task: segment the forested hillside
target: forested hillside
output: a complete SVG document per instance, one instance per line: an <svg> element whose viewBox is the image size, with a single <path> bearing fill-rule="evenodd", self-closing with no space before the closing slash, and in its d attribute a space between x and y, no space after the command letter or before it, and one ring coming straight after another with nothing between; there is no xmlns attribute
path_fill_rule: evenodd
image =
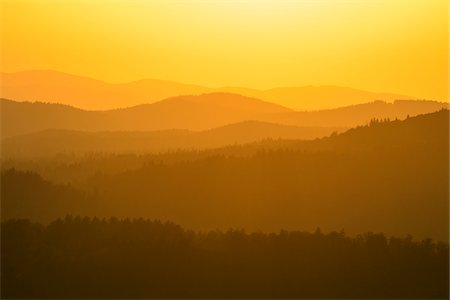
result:
<svg viewBox="0 0 450 300"><path fill-rule="evenodd" d="M82 299L161 298L295 298L389 299L398 298L418 299L447 298L449 289L448 264L448 244L436 243L430 240L414 241L409 237L403 238L387 237L383 234L371 233L350 237L341 232L322 233L319 228L313 233L294 231L282 231L275 233L251 232L237 230L198 232L190 231L172 223L139 219L93 219L68 216L54 221L47 226L23 220L11 220L1 224L1 280L2 296L8 298Z"/></svg>
<svg viewBox="0 0 450 300"><path fill-rule="evenodd" d="M234 155L232 149L242 150L240 146L204 153L193 152L146 156L139 158L115 157L99 159L93 158L53 167L47 174L58 174L56 169L61 168L59 174L89 197L87 204L77 206L76 201L47 210L45 216L37 214L30 204L47 206L50 200L60 204L58 196L54 199L40 195L52 186L49 182L39 181L41 185L31 185L19 171L4 171L2 181L11 183L2 187L3 218L17 217L26 218L32 216L44 221L72 212L92 216L147 217L171 220L194 229L226 228L233 226L257 230L302 229L311 230L318 226L328 230L344 229L352 234L364 231L382 231L388 234L400 235L411 234L420 238L429 237L441 240L448 240L448 111L441 111L433 114L424 115L402 121L373 121L371 125L350 130L345 133L314 141L298 142L268 141L268 145L279 143L280 147L251 147L246 155ZM34 170L45 169L45 162L41 162ZM101 165L110 165L109 170ZM24 191L30 194L24 198ZM17 209L8 209L10 205Z"/></svg>
<svg viewBox="0 0 450 300"><path fill-rule="evenodd" d="M213 93L194 96L179 96L165 99L154 103L102 111L92 111L79 109L75 107L52 103L30 102L19 102L0 98L0 113L2 120L1 137L4 138L51 129L95 132L100 131L148 131L171 130L175 129L201 131L246 121L258 121L286 125L304 127L325 127L330 128L343 127L347 128L364 125L374 118L383 119L405 119L408 115L413 116L434 112L443 108L449 108L449 104L444 102L428 101L397 101L390 103L380 101L370 102L358 105L318 111L301 111L297 112L276 104L236 94L220 93ZM319 134L313 137L319 137L324 136Z"/></svg>

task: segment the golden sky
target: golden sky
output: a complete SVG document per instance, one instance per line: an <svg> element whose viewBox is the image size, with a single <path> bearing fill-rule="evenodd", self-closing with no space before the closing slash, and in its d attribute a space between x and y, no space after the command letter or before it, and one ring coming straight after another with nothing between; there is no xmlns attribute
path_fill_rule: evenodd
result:
<svg viewBox="0 0 450 300"><path fill-rule="evenodd" d="M188 0L184 1L162 0L145 1L67 0L2 0L1 37L1 67L4 72L37 69L49 69L87 76L112 82L122 82L145 78L166 79L209 86L243 86L264 89L279 86L318 85L340 85L375 91L383 91L448 101L448 4L446 0L258 0Z"/></svg>

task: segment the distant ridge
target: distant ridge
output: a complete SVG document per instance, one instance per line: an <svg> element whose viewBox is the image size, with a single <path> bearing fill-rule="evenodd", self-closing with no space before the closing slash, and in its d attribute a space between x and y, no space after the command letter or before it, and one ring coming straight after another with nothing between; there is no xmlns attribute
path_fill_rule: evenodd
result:
<svg viewBox="0 0 450 300"><path fill-rule="evenodd" d="M119 130L138 131L148 131L172 129L203 130L252 119L257 119L264 114L273 114L291 111L281 106L256 99L232 94L214 93L196 96L181 96L169 98L152 104L148 104L125 108L106 111L88 111L65 105L36 102L19 102L3 99L0 108L2 116L2 137L10 136L48 129L62 129L88 131L115 131Z"/></svg>
<svg viewBox="0 0 450 300"><path fill-rule="evenodd" d="M1 217L31 217L44 221L67 213L93 215L113 216L131 218L148 217L163 219L169 215L173 220L200 229L227 228L231 225L248 230L278 231L284 228L306 228L313 231L319 224L322 230L342 228L348 233L379 230L388 234L405 236L409 234L422 238L433 238L448 242L449 176L448 168L449 158L449 110L441 111L393 121L379 120L342 133L310 141L286 140L270 140L203 151L176 151L147 155L114 155L102 153L93 155L58 155L42 159L7 159L2 168L37 172L51 182L64 183L65 187L75 186L86 192L93 192L94 198L83 198L86 202L65 202L73 193L62 195L51 189L53 195L39 189L39 184L33 184L38 178L8 184L12 193L2 199L2 204L10 208ZM110 137L146 135L148 133L87 133L67 132L67 136L93 137L94 141L108 142ZM251 122L221 127L217 132L235 128L261 126L266 129L272 125ZM48 131L45 135L65 136L57 131ZM172 132L174 136L187 136L190 132ZM52 199L61 206L48 205ZM31 142L32 147L39 147L38 143Z"/></svg>
<svg viewBox="0 0 450 300"><path fill-rule="evenodd" d="M336 131L342 131L342 128L326 127L301 127L282 125L256 121L247 121L198 132L182 130L144 131L114 131L92 132L56 129L49 129L33 133L6 138L1 143L3 157L37 157L61 154L107 153L154 153L178 150L197 150L221 147L229 145L255 142L265 139L311 139L326 136Z"/></svg>
<svg viewBox="0 0 450 300"><path fill-rule="evenodd" d="M426 100L396 100L392 103L388 103L384 101L377 100L372 102L347 106L331 109L312 111L303 111L283 113L267 116L264 120L271 122L299 126L325 126L331 124L334 126L353 127L359 125L363 125L374 118L387 118L394 119L396 118L403 119L410 116L434 112L443 108L449 108L449 103Z"/></svg>
<svg viewBox="0 0 450 300"><path fill-rule="evenodd" d="M334 127L347 128L366 124L373 118L403 119L409 116L432 112L448 107L449 104L431 101L397 101L390 103L380 101L328 110L309 112L295 112L284 107L257 99L229 93L212 93L195 96L181 96L169 98L156 103L105 111L88 111L61 104L22 102L0 99L0 112L2 117L1 136L3 138L50 129L59 129L81 131L150 131L174 129L200 131L250 120L301 127Z"/></svg>
<svg viewBox="0 0 450 300"><path fill-rule="evenodd" d="M0 97L22 101L26 100L61 103L92 110L102 110L125 107L147 103L153 103L166 98L182 95L195 95L218 92L233 93L261 99L298 110L310 110L330 108L330 100L343 106L368 102L376 100L392 101L398 99L414 99L414 97L389 93L377 93L345 87L327 86L281 87L265 90L261 90L239 87L232 87L212 88L189 84L185 84L167 80L144 79L126 83L109 83L94 79L48 70L36 70L11 73L0 73Z"/></svg>

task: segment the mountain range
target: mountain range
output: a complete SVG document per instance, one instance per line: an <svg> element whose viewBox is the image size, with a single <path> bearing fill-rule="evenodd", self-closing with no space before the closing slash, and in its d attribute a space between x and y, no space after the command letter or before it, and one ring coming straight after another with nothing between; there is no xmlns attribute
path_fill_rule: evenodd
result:
<svg viewBox="0 0 450 300"><path fill-rule="evenodd" d="M331 108L330 103L339 103L343 106L359 104L376 100L383 100L389 102L400 99L412 99L416 97L389 93L377 93L347 87L331 86L314 86L280 87L264 90L260 90L241 87L227 87L213 88L196 85L180 83L166 80L146 79L123 83L110 83L85 77L72 75L60 72L48 70L39 70L35 71L24 71L12 73L0 73L0 97L22 101L38 101L64 104L91 110L104 110L156 102L166 98L182 95L198 95L206 93L232 93L260 99L271 102L297 110L313 110Z"/></svg>
<svg viewBox="0 0 450 300"><path fill-rule="evenodd" d="M250 143L266 139L312 139L329 135L334 132L341 132L343 128L335 127L300 127L256 121L246 121L199 132L184 130L140 131L112 131L94 132L54 129L49 129L33 133L10 137L1 141L2 153L3 158L20 157L39 157L63 154L110 153L154 153L178 150L196 150L221 147L229 145Z"/></svg>
<svg viewBox="0 0 450 300"><path fill-rule="evenodd" d="M403 119L409 116L437 111L442 108L448 108L448 104L434 101L401 100L390 103L380 101L333 109L308 112L297 112L285 107L258 99L235 94L223 93L212 93L195 96L181 96L173 97L154 103L119 109L103 111L89 111L61 104L34 102L20 102L4 99L0 99L0 111L2 118L1 136L3 138L50 129L57 129L81 131L155 131L179 129L194 131L201 131L247 121L256 121L301 127L331 127L330 133L338 128L347 128L366 124L373 118ZM316 136L308 135L308 138L320 137L320 134Z"/></svg>
<svg viewBox="0 0 450 300"><path fill-rule="evenodd" d="M441 111L393 121L373 121L368 125L355 128L339 134L312 141L293 141L290 146L273 150L267 149L264 143L257 143L260 150L249 156L235 156L243 146L239 145L227 147L228 155L210 153L208 157L199 156L197 151L171 153L181 158L178 162L168 163L159 162L158 155L142 156L106 155L81 157L76 163L69 163L65 160L33 159L22 173L23 163L18 160L9 163L10 170L2 173L2 218L29 218L40 221L47 221L68 213L101 217L141 217L173 220L194 229L211 229L235 227L251 230L278 231L282 228L313 230L319 225L325 231L341 228L352 235L362 231L382 231L389 235L404 236L408 233L420 238L428 237L448 241L448 185L449 179L448 158L449 110ZM140 160L138 164L130 163L129 159ZM42 174L46 181L30 171ZM283 144L278 141L271 141L272 144ZM62 185L54 182L68 182Z"/></svg>

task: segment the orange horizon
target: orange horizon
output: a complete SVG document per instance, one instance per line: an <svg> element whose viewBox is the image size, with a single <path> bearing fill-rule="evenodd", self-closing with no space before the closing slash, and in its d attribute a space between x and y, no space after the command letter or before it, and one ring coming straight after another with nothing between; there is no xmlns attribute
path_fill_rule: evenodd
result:
<svg viewBox="0 0 450 300"><path fill-rule="evenodd" d="M283 1L267 0L263 1L249 0L225 1L220 0L164 1L114 1L102 2L81 0L56 2L47 0L14 1L6 0L2 2L1 40L1 71L12 72L23 70L58 70L115 83L144 78L166 78L178 82L186 82L209 87L247 87L260 90L282 86L315 86L323 83L333 86L352 87L368 91L383 91L425 99L448 101L448 2L444 0L428 1L403 1L397 0L353 1L331 0L317 1L301 0ZM339 101L329 100L329 106L340 106Z"/></svg>
<svg viewBox="0 0 450 300"><path fill-rule="evenodd" d="M170 80L152 79L143 79L121 83L112 83L99 79L86 77L53 70L31 70L33 71L4 72L0 73L0 97L20 101L35 101L59 103L89 110L105 110L158 102L168 98L187 95L196 95L218 93L229 93L249 97L276 104L298 111L310 111L336 108L367 103L379 100L391 103L396 100L423 100L418 97L384 92L375 92L349 87L328 85L308 86L287 86L261 90L244 87L235 87L227 86L215 88L178 82ZM443 102L447 102L440 99L422 99ZM334 99L333 104L328 99Z"/></svg>
<svg viewBox="0 0 450 300"><path fill-rule="evenodd" d="M281 88L315 87L335 87L359 90L375 93L381 93L398 94L392 91L386 90L374 90L366 89L355 86L336 85L324 83L320 84L303 84L291 85L287 84L275 85L268 87L262 88L247 86L242 86L227 84L226 83L215 85L210 85L190 82L188 81L180 81L168 78L143 77L119 81L110 80L103 78L99 78L84 74L68 72L54 69L19 69L21 70L9 71L1 71L0 74L4 74L8 75L30 73L46 72L71 76L86 79L93 80L113 85L127 84L145 81L150 81L171 82L179 84L203 87L212 89L231 88L241 88L258 91L266 91ZM426 100L426 98L422 98L412 95L400 95L412 99ZM437 99L430 99L427 100L433 100L440 101Z"/></svg>

